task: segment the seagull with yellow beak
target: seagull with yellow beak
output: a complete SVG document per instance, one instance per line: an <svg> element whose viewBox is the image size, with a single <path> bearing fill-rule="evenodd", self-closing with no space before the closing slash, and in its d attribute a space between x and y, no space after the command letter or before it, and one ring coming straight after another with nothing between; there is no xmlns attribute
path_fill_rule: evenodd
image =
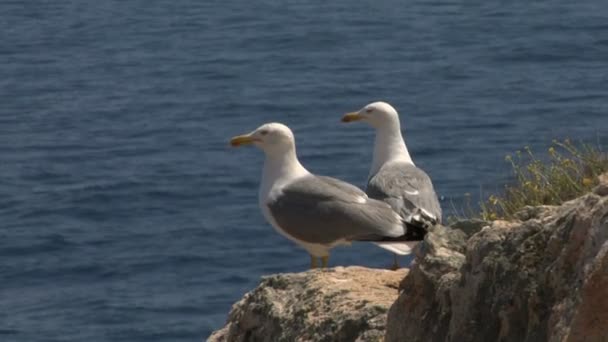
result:
<svg viewBox="0 0 608 342"><path fill-rule="evenodd" d="M383 102L375 102L367 105L356 112L348 113L341 118L343 122L363 121L373 127L376 131L372 163L370 168L366 190L367 195L371 198L383 201L388 204L405 219L408 224L424 229L428 227L441 222L442 211L430 177L421 169L415 166L403 139L398 112L390 104ZM396 259L394 267L398 267Z"/></svg>
<svg viewBox="0 0 608 342"><path fill-rule="evenodd" d="M400 254L409 252L412 241L420 241L424 236L425 231L406 224L403 218L384 202L371 199L361 190L355 186L337 179L312 174L300 163L297 157L294 135L288 127L279 123L268 123L247 134L234 137L230 142L232 146L253 145L261 149L265 154L261 183L258 195L259 205L266 220L280 233L305 249L310 255L310 268L316 268L319 257L323 267L327 267L330 249L338 245L349 244L354 241L368 241L373 242L384 248Z"/></svg>

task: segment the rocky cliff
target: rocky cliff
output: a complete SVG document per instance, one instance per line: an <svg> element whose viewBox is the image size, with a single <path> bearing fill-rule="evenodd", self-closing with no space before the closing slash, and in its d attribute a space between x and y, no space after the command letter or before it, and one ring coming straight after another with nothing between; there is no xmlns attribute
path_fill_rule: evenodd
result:
<svg viewBox="0 0 608 342"><path fill-rule="evenodd" d="M463 225L471 235L439 228L430 234L417 254L417 262L401 285L401 293L388 314L386 341L552 341L608 341L608 182L605 176L602 183L591 193L559 206L528 207L520 212L516 221L495 221L487 224Z"/></svg>
<svg viewBox="0 0 608 342"><path fill-rule="evenodd" d="M518 220L486 222L479 221L461 222L450 228L437 226L427 236L416 252L416 262L411 270L390 271L351 267L271 276L263 279L261 284L233 307L226 326L210 337L210 341L380 341L590 341L608 341L608 176L604 176L601 183L593 192L559 206L528 207L517 214Z"/></svg>

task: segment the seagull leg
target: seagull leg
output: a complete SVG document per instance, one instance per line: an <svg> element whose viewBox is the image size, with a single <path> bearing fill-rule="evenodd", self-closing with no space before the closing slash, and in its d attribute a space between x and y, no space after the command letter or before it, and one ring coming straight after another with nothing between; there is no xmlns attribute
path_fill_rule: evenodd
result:
<svg viewBox="0 0 608 342"><path fill-rule="evenodd" d="M329 256L323 256L322 258L321 256L322 266L323 268L327 268L328 264Z"/></svg>
<svg viewBox="0 0 608 342"><path fill-rule="evenodd" d="M310 257L310 269L314 269L318 267L317 262L317 261L316 257L311 254Z"/></svg>
<svg viewBox="0 0 608 342"><path fill-rule="evenodd" d="M399 265L398 258L397 254L393 254L394 257L393 264L391 267L391 270L398 270L400 266Z"/></svg>

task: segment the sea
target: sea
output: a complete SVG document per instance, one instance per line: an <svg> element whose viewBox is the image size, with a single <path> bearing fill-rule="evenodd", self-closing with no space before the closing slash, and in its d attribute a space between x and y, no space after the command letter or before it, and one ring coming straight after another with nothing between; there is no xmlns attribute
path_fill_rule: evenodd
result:
<svg viewBox="0 0 608 342"><path fill-rule="evenodd" d="M569 139L606 146L608 129L608 4L602 0L479 1L431 0L322 1L150 0L79 0L27 1L3 0L0 4L0 341L202 341L225 323L230 307L267 274L305 271L309 265L308 254L275 232L263 219L256 200L264 154L254 148L230 149L228 142L231 136L251 131L265 122L282 122L293 128L301 161L309 170L364 186L371 160L373 131L364 124L341 124L340 116L379 99L393 104L400 113L405 139L416 164L432 177L446 216L458 211L467 197L478 198L501 189L511 176L505 156L527 146L542 155L554 139ZM390 266L393 256L364 242L333 250L330 265Z"/></svg>

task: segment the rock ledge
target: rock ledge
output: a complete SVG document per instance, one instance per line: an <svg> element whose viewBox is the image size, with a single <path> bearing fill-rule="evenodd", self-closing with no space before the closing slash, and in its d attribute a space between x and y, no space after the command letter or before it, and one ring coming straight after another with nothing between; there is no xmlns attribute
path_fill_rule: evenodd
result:
<svg viewBox="0 0 608 342"><path fill-rule="evenodd" d="M354 267L339 267L322 270L313 270L301 273L281 274L264 277L259 286L234 305L229 315L227 325L213 334L207 341L380 341L384 338L387 314L390 307L397 297L399 284L409 270L403 269L395 271L371 269Z"/></svg>

